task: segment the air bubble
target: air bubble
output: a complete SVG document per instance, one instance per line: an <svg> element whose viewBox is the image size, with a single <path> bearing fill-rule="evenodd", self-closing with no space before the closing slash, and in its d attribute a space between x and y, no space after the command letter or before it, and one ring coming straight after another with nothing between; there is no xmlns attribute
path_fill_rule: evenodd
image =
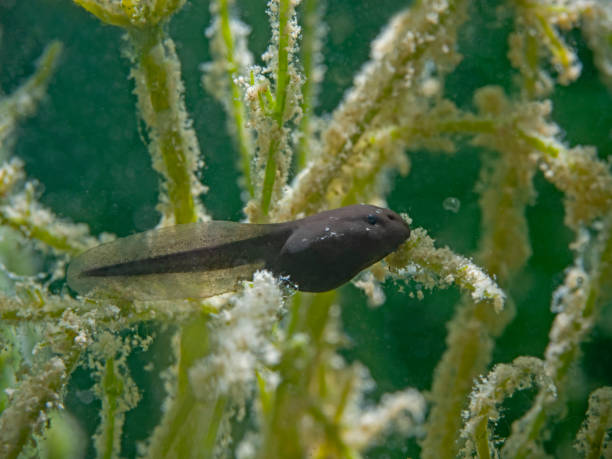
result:
<svg viewBox="0 0 612 459"><path fill-rule="evenodd" d="M442 204L444 209L450 211L454 213L458 213L460 209L461 204L460 200L454 197L447 197L443 202Z"/></svg>

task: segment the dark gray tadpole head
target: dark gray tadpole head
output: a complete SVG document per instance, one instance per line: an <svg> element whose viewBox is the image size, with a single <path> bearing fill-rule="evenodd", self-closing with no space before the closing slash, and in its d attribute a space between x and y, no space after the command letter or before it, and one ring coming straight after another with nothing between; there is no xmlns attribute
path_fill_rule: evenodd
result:
<svg viewBox="0 0 612 459"><path fill-rule="evenodd" d="M144 232L98 246L77 257L70 265L68 271L68 285L79 293L88 296L109 296L130 299L151 299L202 298L236 290L240 281L250 279L257 269L267 269L284 278L300 290L315 292L327 291L342 285L363 269L378 261L398 248L410 235L410 228L394 211L370 205L353 205L316 214L299 220L274 224L247 224L223 221L214 221L181 225Z"/></svg>
<svg viewBox="0 0 612 459"><path fill-rule="evenodd" d="M268 266L275 274L284 275L302 291L319 292L330 290L341 286L361 271L397 249L410 235L410 228L402 218L391 210L369 205L354 205L319 213L294 222L295 228L281 249L277 260Z"/></svg>

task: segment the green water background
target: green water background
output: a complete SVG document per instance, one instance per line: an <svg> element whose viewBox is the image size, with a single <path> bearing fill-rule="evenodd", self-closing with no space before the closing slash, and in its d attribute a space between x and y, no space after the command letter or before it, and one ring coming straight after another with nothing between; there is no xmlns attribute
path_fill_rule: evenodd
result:
<svg viewBox="0 0 612 459"><path fill-rule="evenodd" d="M150 157L140 137L128 61L120 55L122 31L100 22L67 0L0 0L0 88L8 94L33 71L34 62L50 39L59 39L66 45L58 70L36 115L21 124L14 153L26 161L27 175L41 182L41 201L61 216L89 224L93 232L109 231L122 236L153 227L157 222L158 177L150 168ZM344 326L353 343L344 356L364 362L378 385L370 396L375 401L381 394L411 386L424 390L431 386L433 369L444 351L445 324L451 317L459 295L456 289L426 293L424 301L416 301L392 286L386 289L389 301L380 309L368 309L361 293L350 285L342 289ZM412 171L408 177L396 179L388 204L397 211L406 211L442 245L447 244L459 253L470 254L478 247L480 215L475 189L480 171L479 151L463 144L455 156L428 152L412 153ZM499 340L494 353L494 362L507 362L519 355L542 356L553 315L549 309L551 293L563 281L563 270L573 261L568 247L573 235L563 224L562 195L540 177L536 177L537 201L527 210L533 254L526 269L518 276L511 292L517 304L518 315ZM225 116L220 106L201 87L198 65L211 59L203 30L211 23L207 2L193 0L170 22L170 34L176 41L186 88L186 104L195 126L206 164L201 180L210 188L203 201L214 218L235 220L243 218L235 165L237 156L225 131ZM340 101L354 74L368 58L369 44L394 12L407 5L406 1L388 0L331 0L324 15L329 28L324 50L327 73L316 112L329 114ZM460 46L464 59L446 83L445 94L463 108L470 108L474 90L488 84L500 84L512 93L514 72L508 64L506 38L511 27L512 15L496 13L499 2L489 2L475 0L468 23L462 28ZM553 96L554 114L568 144L595 144L602 158L612 150L612 97L599 80L591 55L578 31L569 38L578 47L584 68L579 82L558 89ZM584 347L585 357L575 376L567 420L554 430L553 442L571 440L584 415L587 393L601 385L612 384L612 318L610 307ZM130 360L134 378L144 394L140 406L127 414L122 453L128 458L135 455L135 442L145 439L159 419L160 405L164 396L160 380L140 368L168 340L164 333L148 353L136 352ZM96 429L99 403L81 395L93 384L89 373L81 369L74 374L66 400L67 408L76 415L89 436ZM250 46L256 57L267 47L269 32L264 0L238 1L241 19L252 27ZM385 446L372 450L368 457L402 457L419 452L414 443L392 438ZM508 406L510 415L529 406L529 394L517 395ZM442 203L446 197L458 197L462 206L457 214L444 209ZM141 334L157 329L154 324L142 324ZM510 420L500 423L499 434L507 433ZM95 454L90 443L87 456Z"/></svg>

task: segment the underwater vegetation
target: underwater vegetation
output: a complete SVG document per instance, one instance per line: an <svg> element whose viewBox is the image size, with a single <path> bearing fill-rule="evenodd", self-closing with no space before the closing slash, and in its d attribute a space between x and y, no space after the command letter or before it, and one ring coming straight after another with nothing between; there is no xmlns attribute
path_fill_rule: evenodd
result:
<svg viewBox="0 0 612 459"><path fill-rule="evenodd" d="M454 458L612 457L612 175L608 158L612 144L612 3L605 0L565 0L329 2L322 0L218 1L185 0L38 0L0 3L0 163L0 457L319 458L395 457ZM292 291L263 269L233 292L207 299L88 298L66 286L66 266L88 248L143 230L212 220L281 223L357 202L390 207L410 223L411 237L394 252L339 289L316 294ZM46 27L62 41L45 36Z"/></svg>

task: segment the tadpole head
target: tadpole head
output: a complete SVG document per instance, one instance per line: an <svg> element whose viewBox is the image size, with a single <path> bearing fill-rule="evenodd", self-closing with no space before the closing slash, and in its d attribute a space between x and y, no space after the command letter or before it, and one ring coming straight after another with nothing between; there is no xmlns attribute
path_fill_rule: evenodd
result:
<svg viewBox="0 0 612 459"><path fill-rule="evenodd" d="M349 280L359 272L396 250L410 235L410 228L402 218L393 211L375 206L358 204L326 211L293 222L294 229L271 268L276 274L287 275L304 291L325 291L336 288Z"/></svg>
<svg viewBox="0 0 612 459"><path fill-rule="evenodd" d="M405 241L410 237L410 227L398 214L391 210L374 206L363 206L364 215L363 219L369 238L384 246L386 250L390 252L395 250Z"/></svg>

